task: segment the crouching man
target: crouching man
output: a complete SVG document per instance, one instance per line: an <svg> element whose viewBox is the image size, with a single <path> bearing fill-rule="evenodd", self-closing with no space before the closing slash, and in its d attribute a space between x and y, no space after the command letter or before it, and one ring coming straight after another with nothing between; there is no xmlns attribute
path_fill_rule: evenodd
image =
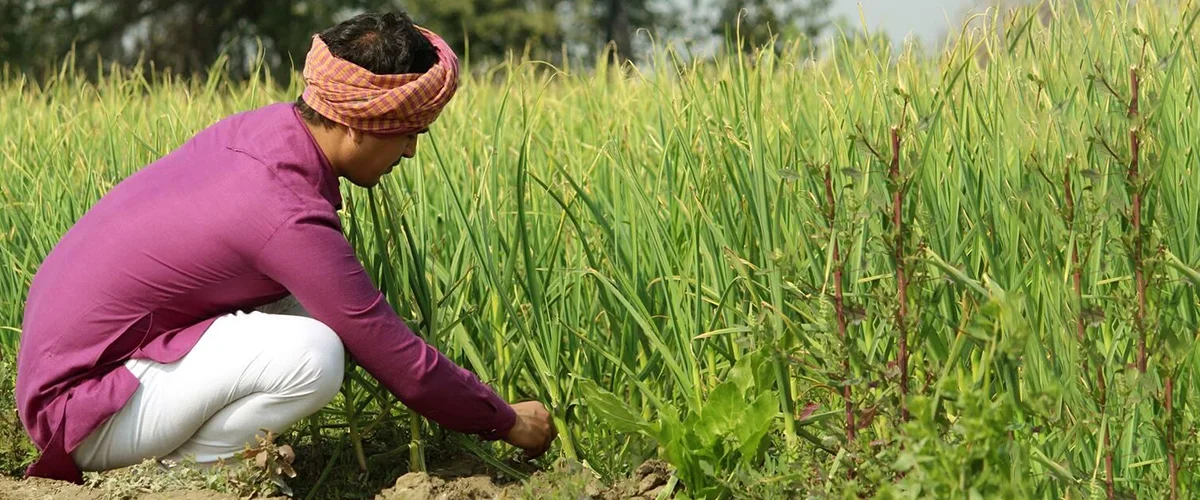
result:
<svg viewBox="0 0 1200 500"><path fill-rule="evenodd" d="M304 65L305 91L295 103L278 103L230 116L202 131L174 151L116 185L70 229L43 262L29 290L18 357L17 398L21 421L42 454L26 474L81 483L82 471L121 468L152 457L209 463L235 456L265 428L279 433L328 404L340 388L347 353L409 408L451 430L504 440L536 457L546 451L557 434L545 406L534 401L509 405L476 377L415 336L372 283L344 236L336 210L342 208L339 178L371 188L402 159L414 156L417 142L454 95L458 85L458 61L451 49L438 37L401 14L363 14L316 35Z"/></svg>

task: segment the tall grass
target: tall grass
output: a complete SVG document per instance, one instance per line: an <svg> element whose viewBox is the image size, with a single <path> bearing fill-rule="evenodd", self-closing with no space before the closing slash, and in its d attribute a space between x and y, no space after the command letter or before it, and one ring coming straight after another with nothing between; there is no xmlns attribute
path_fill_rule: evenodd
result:
<svg viewBox="0 0 1200 500"><path fill-rule="evenodd" d="M659 453L673 462L689 491L724 494L793 486L842 495L1054 497L1195 496L1197 398L1200 259L1197 93L1197 5L1146 2L1138 8L1050 5L1050 17L1026 8L985 19L988 30L967 30L930 58L850 35L818 61L768 53L730 56L703 63L682 63L669 51L658 52L654 64L628 74L604 65L586 75L519 60L471 77L412 160L373 192L345 186L347 235L389 301L424 337L513 400L537 397L550 405L562 436L552 455L581 460L607 478ZM299 82L194 82L115 75L90 85L75 78L69 68L43 88L9 73L0 92L0 341L8 354L16 347L25 290L42 257L88 206L116 182L222 116L297 95ZM372 462L360 442L382 428L411 429L412 443L391 443L420 469L430 430L353 367L345 389L320 420L346 423L361 468ZM764 443L737 423L758 413L770 424ZM460 440L489 457L501 448ZM728 380L747 394L744 402L726 391Z"/></svg>

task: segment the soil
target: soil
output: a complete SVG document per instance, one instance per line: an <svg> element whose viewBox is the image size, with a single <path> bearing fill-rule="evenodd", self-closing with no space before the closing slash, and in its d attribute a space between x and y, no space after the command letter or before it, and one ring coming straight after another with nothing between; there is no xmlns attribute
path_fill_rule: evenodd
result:
<svg viewBox="0 0 1200 500"><path fill-rule="evenodd" d="M189 490L185 491L175 491L147 494L139 497L139 500L238 500L237 496L206 490Z"/></svg>
<svg viewBox="0 0 1200 500"><path fill-rule="evenodd" d="M85 500L102 500L102 494L98 491L69 483L38 478L33 478L20 480L0 475L0 498L15 500L47 500L52 499Z"/></svg>
<svg viewBox="0 0 1200 500"><path fill-rule="evenodd" d="M428 473L408 473L398 478L392 487L384 490L376 496L376 500L443 499L483 499L506 498L505 492L511 485L505 484L496 476L490 475L487 467L473 457L464 456L430 468Z"/></svg>
<svg viewBox="0 0 1200 500"><path fill-rule="evenodd" d="M500 497L504 490L493 483L491 478L484 476L476 476L446 480L440 477L422 473L409 473L398 479L394 487L380 493L376 498L382 500L434 499L451 498L474 499L488 499Z"/></svg>
<svg viewBox="0 0 1200 500"><path fill-rule="evenodd" d="M432 474L422 473L410 473L398 478L394 486L380 493L375 500L414 500L558 498L606 500L627 499L656 499L666 486L670 478L670 472L667 465L660 461L647 461L637 468L632 476L607 487L582 468L565 467L553 471L535 473L526 483L497 484L479 464L466 465L462 461L448 468L430 470Z"/></svg>
<svg viewBox="0 0 1200 500"><path fill-rule="evenodd" d="M658 461L649 461L638 467L632 476L607 487L581 467L560 467L551 471L537 472L525 483L506 482L488 473L486 468L474 460L464 459L433 469L428 473L408 473L398 478L393 486L382 491L376 496L376 500L506 499L527 498L561 498L607 500L624 499L655 499L668 483L671 473L665 463ZM103 491L69 483L38 478L19 479L0 475L0 499L23 500L105 500ZM145 494L139 500L237 500L237 496L201 489Z"/></svg>
<svg viewBox="0 0 1200 500"><path fill-rule="evenodd" d="M97 489L66 482L35 478L19 479L0 475L0 499L11 500L105 500L104 493ZM175 491L147 494L138 498L141 500L238 500L238 497L209 490L197 490Z"/></svg>

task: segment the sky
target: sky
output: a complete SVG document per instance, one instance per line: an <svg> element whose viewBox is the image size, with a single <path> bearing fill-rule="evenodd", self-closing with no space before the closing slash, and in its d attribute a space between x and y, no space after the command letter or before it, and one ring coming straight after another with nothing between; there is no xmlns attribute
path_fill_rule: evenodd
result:
<svg viewBox="0 0 1200 500"><path fill-rule="evenodd" d="M830 13L834 17L845 17L856 29L861 27L859 13L860 5L868 28L886 31L895 44L899 45L909 33L919 37L928 44L939 45L943 38L951 31L956 31L961 28L961 23L973 6L982 3L972 0L834 0Z"/></svg>
<svg viewBox="0 0 1200 500"><path fill-rule="evenodd" d="M889 36L895 48L903 47L905 38L911 35L921 39L926 50L936 50L942 47L947 36L952 33L956 34L962 29L963 23L971 14L985 11L986 6L1000 4L1010 5L1030 2L1034 0L833 0L828 15L831 20L841 19L849 29L861 32L864 19L872 33L884 32ZM696 54L710 53L720 47L721 41L713 39L688 47ZM827 44L836 34L836 28L826 29L816 42L821 45ZM643 46L638 50L648 50L648 40L639 33L637 42ZM710 21L714 13L709 12L697 16ZM692 0L674 0L683 3L692 3Z"/></svg>

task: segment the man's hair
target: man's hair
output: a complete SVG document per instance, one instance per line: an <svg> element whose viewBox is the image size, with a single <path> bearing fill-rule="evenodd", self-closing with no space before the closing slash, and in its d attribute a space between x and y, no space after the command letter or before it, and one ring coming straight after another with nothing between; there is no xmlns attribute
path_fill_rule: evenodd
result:
<svg viewBox="0 0 1200 500"><path fill-rule="evenodd" d="M404 12L388 13L367 13L358 15L318 34L332 55L357 65L375 74L403 74L428 72L438 61L438 55L432 43L416 29L410 17ZM336 123L312 109L300 95L295 102L301 117L312 124L332 128Z"/></svg>

